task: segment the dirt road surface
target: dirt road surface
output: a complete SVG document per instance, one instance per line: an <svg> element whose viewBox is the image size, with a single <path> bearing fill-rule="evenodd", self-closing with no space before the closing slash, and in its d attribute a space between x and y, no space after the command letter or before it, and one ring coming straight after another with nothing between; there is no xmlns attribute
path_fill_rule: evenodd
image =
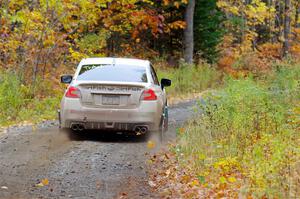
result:
<svg viewBox="0 0 300 199"><path fill-rule="evenodd" d="M16 199L19 198L25 199L38 198L91 198L100 199L123 198L158 198L157 194L152 192L148 182L147 173L148 161L150 155L164 146L171 140L176 137L176 133L175 129L189 118L193 113L194 100L171 107L169 111L169 130L165 135L163 142L159 142L158 136L154 133L147 137L140 137L111 134L92 131L79 134L69 131L63 131L58 129L58 127L44 128L33 131L29 131L11 130L4 134L0 135L0 198ZM155 149L150 149L146 146L148 141L153 141L156 145ZM50 184L40 187L36 185L44 179L48 180Z"/></svg>

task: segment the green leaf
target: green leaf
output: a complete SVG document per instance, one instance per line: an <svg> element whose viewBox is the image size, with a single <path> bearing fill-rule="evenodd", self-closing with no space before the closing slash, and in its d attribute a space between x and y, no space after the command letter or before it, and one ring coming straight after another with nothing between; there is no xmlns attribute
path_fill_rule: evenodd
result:
<svg viewBox="0 0 300 199"><path fill-rule="evenodd" d="M197 177L199 181L201 184L205 184L205 176L199 176Z"/></svg>
<svg viewBox="0 0 300 199"><path fill-rule="evenodd" d="M227 181L225 177L223 176L219 178L219 182L223 184L225 184Z"/></svg>

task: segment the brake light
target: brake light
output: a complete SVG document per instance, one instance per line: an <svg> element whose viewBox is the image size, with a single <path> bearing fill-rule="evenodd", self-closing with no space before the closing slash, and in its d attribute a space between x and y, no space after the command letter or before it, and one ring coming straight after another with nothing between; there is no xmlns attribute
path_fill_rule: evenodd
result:
<svg viewBox="0 0 300 199"><path fill-rule="evenodd" d="M155 90L149 89L147 90L145 90L142 95L142 100L157 100L157 97L154 91Z"/></svg>
<svg viewBox="0 0 300 199"><path fill-rule="evenodd" d="M80 97L80 93L79 89L73 86L70 86L67 91L65 96L71 98L79 98Z"/></svg>

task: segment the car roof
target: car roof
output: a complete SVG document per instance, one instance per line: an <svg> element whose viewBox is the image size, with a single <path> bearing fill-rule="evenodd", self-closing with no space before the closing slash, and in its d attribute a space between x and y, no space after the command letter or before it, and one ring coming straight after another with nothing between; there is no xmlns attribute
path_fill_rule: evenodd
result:
<svg viewBox="0 0 300 199"><path fill-rule="evenodd" d="M112 64L118 65L122 65L137 66L141 66L146 67L150 65L150 62L147 60L136 59L128 58L114 58L106 57L104 58L86 58L82 60L81 59L80 65L84 65L101 64L109 64L114 65Z"/></svg>

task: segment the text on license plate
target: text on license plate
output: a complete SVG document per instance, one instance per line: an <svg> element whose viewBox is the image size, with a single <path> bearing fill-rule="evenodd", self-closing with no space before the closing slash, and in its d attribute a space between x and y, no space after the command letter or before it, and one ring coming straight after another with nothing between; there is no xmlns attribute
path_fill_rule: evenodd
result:
<svg viewBox="0 0 300 199"><path fill-rule="evenodd" d="M102 104L105 105L119 105L120 103L120 96L110 95L103 95L102 98Z"/></svg>

